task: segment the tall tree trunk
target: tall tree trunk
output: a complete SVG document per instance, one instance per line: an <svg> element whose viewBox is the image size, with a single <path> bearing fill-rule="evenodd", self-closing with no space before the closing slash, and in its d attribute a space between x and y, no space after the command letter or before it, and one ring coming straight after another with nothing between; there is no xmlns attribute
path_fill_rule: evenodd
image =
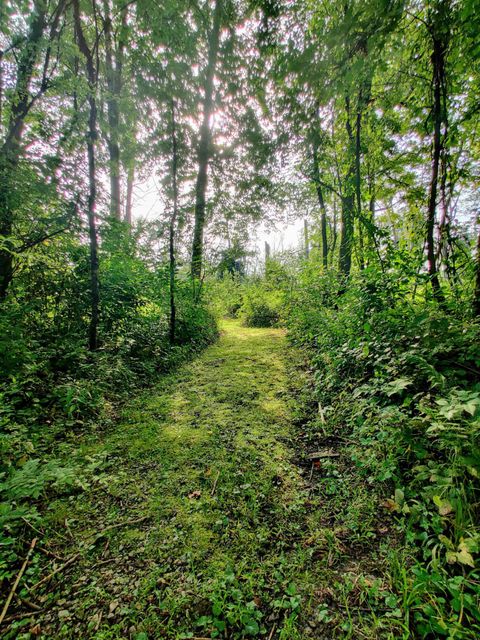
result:
<svg viewBox="0 0 480 640"><path fill-rule="evenodd" d="M175 340L176 320L175 281L175 270L176 266L175 253L175 233L176 223L178 216L178 184L177 180L178 160L175 112L175 104L172 99L171 106L171 127L172 155L172 185L173 209L169 225L169 261L170 303L169 332L170 343L174 344Z"/></svg>
<svg viewBox="0 0 480 640"><path fill-rule="evenodd" d="M132 161L128 167L127 180L126 196L125 215L125 221L130 227L132 224L132 216L133 194L133 188L134 184L135 170L134 164Z"/></svg>
<svg viewBox="0 0 480 640"><path fill-rule="evenodd" d="M124 45L121 39L117 48L114 62L114 49L112 41L112 27L109 4L108 0L104 0L104 14L105 56L107 86L108 94L107 103L108 125L108 140L110 183L110 212L112 216L119 220L121 219L121 199L119 125L120 121L119 102L121 89Z"/></svg>
<svg viewBox="0 0 480 640"><path fill-rule="evenodd" d="M318 149L315 141L313 144L313 161L314 181L321 214L321 230L322 252L322 263L325 269L328 267L328 255L327 232L327 219L325 203L322 188L320 181L320 176L318 156Z"/></svg>
<svg viewBox="0 0 480 640"><path fill-rule="evenodd" d="M479 231L478 231L476 252L475 269L475 284L473 306L473 311L476 317L480 317L480 215L478 221Z"/></svg>
<svg viewBox="0 0 480 640"><path fill-rule="evenodd" d="M361 182L361 130L362 108L362 93L360 90L358 101L355 125L355 184L356 210L358 223L359 243L359 265L361 270L363 270L365 265L364 246L363 224L362 215Z"/></svg>
<svg viewBox="0 0 480 640"><path fill-rule="evenodd" d="M346 277L350 276L352 257L353 232L354 230L353 222L354 216L354 197L352 193L348 195L342 196L341 201L340 242L339 255L339 264L341 273Z"/></svg>
<svg viewBox="0 0 480 640"><path fill-rule="evenodd" d="M307 260L309 259L310 251L310 246L308 225L308 221L304 218L304 241L305 259Z"/></svg>
<svg viewBox="0 0 480 640"><path fill-rule="evenodd" d="M203 119L200 131L200 137L198 151L198 169L195 193L195 221L193 237L191 264L192 278L200 278L202 270L204 234L206 215L206 196L208 168L211 152L211 133L210 120L214 106L214 77L218 54L220 29L223 6L223 0L216 0L214 10L212 30L209 39L209 47L204 90L203 113Z"/></svg>
<svg viewBox="0 0 480 640"><path fill-rule="evenodd" d="M346 117L345 126L348 138L348 143L349 167L344 182L344 188L341 200L341 233L339 255L339 264L341 273L346 277L350 276L352 257L354 226L355 198L356 159L355 152L355 139L350 119L350 105L349 96L345 97L345 107Z"/></svg>
<svg viewBox="0 0 480 640"><path fill-rule="evenodd" d="M97 138L97 108L95 95L96 89L96 73L93 55L85 39L82 27L79 5L79 0L73 0L73 8L77 43L80 51L85 59L89 91L88 101L89 105L89 112L87 146L89 187L87 211L90 247L91 310L91 314L89 330L89 350L96 350L98 346L99 297L99 276L98 243L95 212L96 204L96 170L95 145Z"/></svg>
<svg viewBox="0 0 480 640"><path fill-rule="evenodd" d="M445 66L446 44L442 29L437 30L435 23L432 27L432 36L433 50L431 55L433 96L433 118L434 128L432 161L426 227L426 240L428 269L434 297L437 301L442 302L444 298L439 279L435 251L434 233L435 229L440 160L444 149L444 140L442 134L442 125L446 119L444 99L445 99ZM442 0L440 4L445 4Z"/></svg>
<svg viewBox="0 0 480 640"><path fill-rule="evenodd" d="M336 247L338 234L337 225L337 199L334 193L332 199L333 219L332 217L331 234L332 238L331 245L329 249L330 259L330 265L332 268L334 264Z"/></svg>
<svg viewBox="0 0 480 640"><path fill-rule="evenodd" d="M19 163L21 155L21 146L25 123L25 119L33 103L30 94L29 87L38 59L41 42L46 25L47 9L47 3L43 0L37 0L34 4L28 37L23 47L19 60L15 88L11 102L10 117L5 139L0 152L0 235L3 239L0 251L0 300L4 300L13 276L13 247L11 241L14 219L14 211L12 197L15 186L15 179L14 175Z"/></svg>

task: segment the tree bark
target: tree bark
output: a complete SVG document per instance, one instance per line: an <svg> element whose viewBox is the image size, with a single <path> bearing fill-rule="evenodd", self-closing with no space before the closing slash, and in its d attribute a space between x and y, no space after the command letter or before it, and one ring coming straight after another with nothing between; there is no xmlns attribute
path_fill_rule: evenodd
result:
<svg viewBox="0 0 480 640"><path fill-rule="evenodd" d="M133 191L135 172L135 168L133 162L128 166L127 183L126 194L125 217L125 221L130 227L132 224L132 215L133 195Z"/></svg>
<svg viewBox="0 0 480 640"><path fill-rule="evenodd" d="M308 222L305 218L304 221L304 239L305 259L307 260L309 259L310 251L309 237Z"/></svg>
<svg viewBox="0 0 480 640"><path fill-rule="evenodd" d="M478 221L479 230L477 238L476 256L475 265L475 284L473 306L473 312L476 317L480 317L480 215Z"/></svg>
<svg viewBox="0 0 480 640"><path fill-rule="evenodd" d="M79 5L79 0L73 0L73 8L76 38L79 49L85 59L89 93L88 97L89 109L87 144L89 191L87 209L90 249L91 310L91 315L89 329L89 349L93 351L98 348L99 298L99 276L98 243L95 212L96 204L96 169L95 146L97 138L97 109L95 93L96 89L96 73L93 55L85 39L82 27Z"/></svg>
<svg viewBox="0 0 480 640"><path fill-rule="evenodd" d="M329 247L330 259L330 266L332 267L334 263L335 253L338 233L337 228L337 202L335 193L332 198L333 220L332 218L331 233L332 239L330 249Z"/></svg>
<svg viewBox="0 0 480 640"><path fill-rule="evenodd" d="M104 0L104 14L105 57L107 88L108 92L107 104L108 124L108 141L110 181L110 214L117 219L121 221L121 197L120 174L120 155L119 132L120 116L119 103L122 80L123 56L124 45L122 39L117 47L115 63L112 39L112 25L108 0Z"/></svg>
<svg viewBox="0 0 480 640"><path fill-rule="evenodd" d="M360 91L358 99L357 111L355 125L355 186L356 208L358 224L359 242L359 265L361 270L363 270L365 265L364 244L362 212L361 185L361 131L362 109L362 92Z"/></svg>
<svg viewBox="0 0 480 640"><path fill-rule="evenodd" d="M322 252L322 263L324 268L326 269L328 265L328 255L327 232L327 219L325 203L323 195L322 187L320 183L320 175L318 157L318 149L315 141L313 144L313 161L314 181L321 214L321 230Z"/></svg>
<svg viewBox="0 0 480 640"><path fill-rule="evenodd" d="M203 114L198 151L198 169L195 192L195 220L192 249L191 268L192 277L197 279L201 277L203 257L204 233L206 214L206 194L208 174L208 168L211 152L211 131L210 120L214 106L214 76L217 62L222 11L222 0L216 0L215 4L212 30L210 34L208 56L204 89Z"/></svg>
<svg viewBox="0 0 480 640"><path fill-rule="evenodd" d="M350 119L350 103L348 95L345 99L345 107L346 117L345 126L348 138L348 145L349 165L346 177L344 183L344 188L341 199L341 214L340 229L341 235L339 253L339 265L342 276L349 277L351 269L354 228L355 194L356 160L355 155L355 143L353 131Z"/></svg>
<svg viewBox="0 0 480 640"><path fill-rule="evenodd" d="M175 344L176 318L175 281L175 270L176 266L175 251L175 235L176 223L178 216L178 184L177 180L178 160L175 112L175 104L172 99L171 106L171 130L172 152L172 185L173 207L169 225L169 262L170 302L169 333L170 344Z"/></svg>
<svg viewBox="0 0 480 640"><path fill-rule="evenodd" d="M339 257L339 264L341 273L346 277L350 276L352 258L353 228L354 197L352 193L341 198L340 240Z"/></svg>
<svg viewBox="0 0 480 640"><path fill-rule="evenodd" d="M432 31L433 50L431 55L433 96L433 120L434 126L432 159L426 227L426 238L428 270L434 298L441 303L444 298L439 279L435 251L434 233L435 229L440 160L444 145L442 133L442 126L446 116L442 99L445 84L445 64L446 44L442 35L437 35L434 25Z"/></svg>

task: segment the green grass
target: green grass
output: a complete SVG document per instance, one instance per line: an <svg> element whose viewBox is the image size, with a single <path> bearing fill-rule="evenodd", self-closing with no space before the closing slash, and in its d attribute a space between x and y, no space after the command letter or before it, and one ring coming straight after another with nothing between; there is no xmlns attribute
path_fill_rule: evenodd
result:
<svg viewBox="0 0 480 640"><path fill-rule="evenodd" d="M377 501L353 475L350 463L343 457L324 463L322 470L310 469L297 463L303 456L297 445L306 429L301 394L309 380L293 362L297 356L288 347L282 330L244 328L234 321L224 321L221 339L196 359L126 405L115 427L83 437L64 455L85 465L86 490L51 503L46 511L47 531L43 545L66 557L80 550L78 561L52 581L39 600L44 612L14 623L6 637L34 638L28 631L38 621L43 638L231 638L259 637L289 640L308 638L401 638L402 621L384 616L384 601L391 593L388 575L389 540L378 536ZM101 532L108 526L141 518L145 520ZM38 576L47 574L51 568L43 567Z"/></svg>

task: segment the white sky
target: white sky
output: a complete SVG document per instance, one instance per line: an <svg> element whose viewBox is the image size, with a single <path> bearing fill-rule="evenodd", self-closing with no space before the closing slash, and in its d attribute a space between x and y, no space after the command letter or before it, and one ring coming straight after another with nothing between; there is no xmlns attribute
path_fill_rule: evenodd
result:
<svg viewBox="0 0 480 640"><path fill-rule="evenodd" d="M278 223L273 230L271 223L268 227L262 224L252 231L250 238L250 249L258 252L259 257L263 257L265 240L270 244L272 255L284 250L300 248L303 241L303 219L298 219L293 222L287 223ZM152 177L146 180L136 183L134 187L133 214L134 218L139 219L155 220L160 214L162 210L162 203L159 197L156 180Z"/></svg>

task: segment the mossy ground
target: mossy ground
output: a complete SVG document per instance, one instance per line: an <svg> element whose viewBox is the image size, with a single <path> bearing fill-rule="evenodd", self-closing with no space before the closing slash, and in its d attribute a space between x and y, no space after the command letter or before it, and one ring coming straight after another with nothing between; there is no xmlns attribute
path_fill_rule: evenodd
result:
<svg viewBox="0 0 480 640"><path fill-rule="evenodd" d="M390 593L388 525L382 532L376 514L378 501L355 476L343 455L310 467L299 444L303 437L309 447L318 448L318 435L305 426L305 405L300 396L308 397L308 376L292 362L297 355L289 349L282 330L244 328L234 321L225 321L220 341L156 386L127 403L115 428L84 438L69 454L85 464L87 487L81 493L50 503L43 546L66 558L79 551L79 558L38 592L36 601L43 610L14 623L6 637L79 638L228 638L261 637L274 639L402 637L405 627L392 605L384 606ZM46 575L53 568L43 565L39 575Z"/></svg>

